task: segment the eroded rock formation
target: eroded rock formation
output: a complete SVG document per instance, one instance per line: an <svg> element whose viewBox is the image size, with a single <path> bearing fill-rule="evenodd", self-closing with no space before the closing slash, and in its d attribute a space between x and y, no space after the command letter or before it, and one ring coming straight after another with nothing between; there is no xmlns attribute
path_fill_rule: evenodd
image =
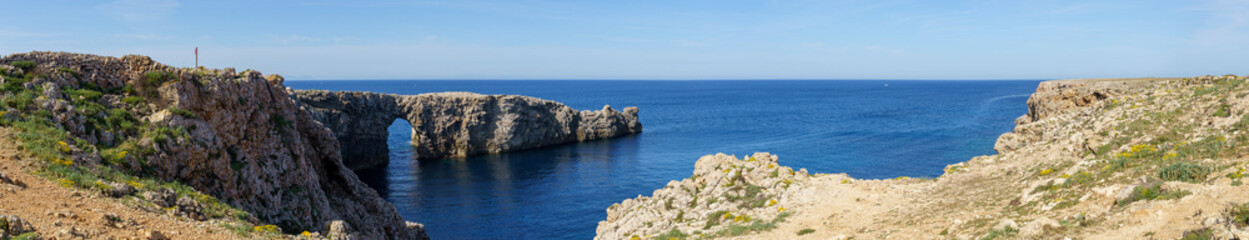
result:
<svg viewBox="0 0 1249 240"><path fill-rule="evenodd" d="M317 121L288 94L279 75L264 76L256 71L237 72L232 69L175 68L158 63L145 56L129 55L121 58L54 52L30 52L10 55L0 59L0 63L8 64L18 61L29 61L39 65L29 70L39 74L25 89L43 88L43 93L35 103L52 114L54 122L74 136L92 142L90 148L130 144L140 150L120 154L121 158L109 164L129 172L147 174L170 181L178 181L251 213L261 221L278 225L286 232L321 231L332 221L341 220L352 226L357 237L369 238L412 239L427 238L421 225L404 221L393 206L364 184L341 161L338 142L329 130ZM139 136L125 136L120 132L110 132L87 126L85 114L107 114L103 112L76 110L69 101L93 101L104 107L110 116L133 115L146 128L158 129ZM75 165L88 167L101 163L100 152L90 149L74 147L70 152L81 157L72 160ZM97 97L69 99L61 90L95 89Z"/></svg>
<svg viewBox="0 0 1249 240"><path fill-rule="evenodd" d="M388 160L387 127L397 119L405 119L412 127L411 143L415 148L415 155L421 159L433 159L451 157L463 157L527 149L573 142L610 138L640 133L643 129L637 117L637 107L626 107L622 113L607 106L597 111L578 111L557 102L524 96L506 95L486 95L462 92L433 93L416 95L401 95L361 92L310 90L295 90L293 94L299 101L309 106L313 117L331 129L343 145L342 154L348 167L359 169L377 166Z"/></svg>

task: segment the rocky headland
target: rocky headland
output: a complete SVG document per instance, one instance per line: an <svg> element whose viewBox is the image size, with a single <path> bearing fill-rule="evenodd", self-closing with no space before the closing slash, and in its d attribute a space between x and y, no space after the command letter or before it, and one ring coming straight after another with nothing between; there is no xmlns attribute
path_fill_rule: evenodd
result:
<svg viewBox="0 0 1249 240"><path fill-rule="evenodd" d="M293 94L299 102L307 105L313 117L334 132L339 142L343 144L342 153L346 165L355 170L383 165L388 159L387 127L397 119L405 119L412 127L411 142L415 150L414 154L417 159L463 158L471 156L521 150L560 144L616 137L640 133L643 127L637 119L637 107L627 107L620 112L606 105L599 111L578 111L557 102L524 96L508 95L486 95L463 92L431 93L416 95L401 95L364 92L309 90L295 90Z"/></svg>
<svg viewBox="0 0 1249 240"><path fill-rule="evenodd" d="M1249 78L1229 75L1173 79L1106 79L1044 81L1028 101L1028 114L1017 118L1014 131L1002 135L995 146L998 153L947 166L943 175L935 178L858 179L842 174L809 174L778 165L777 156L761 153L741 157L719 154L699 158L692 177L670 183L650 195L629 199L607 208L608 218L598 224L596 239L1116 239L1243 239L1249 237L1249 188L1242 183L1249 143Z"/></svg>
<svg viewBox="0 0 1249 240"><path fill-rule="evenodd" d="M283 86L284 78L252 70L180 68L160 64L145 56L112 57L58 52L15 53L0 59L0 140L0 228L0 238L102 239L106 238L179 239L287 238L308 239L428 239L421 224L405 221L395 208L357 178L352 169L378 163L349 161L377 156L377 147L385 148L385 129L396 119L408 119L414 126L413 142L423 158L460 157L619 136L641 132L636 108L577 111L556 102L521 96L444 93L409 96L355 92L295 91Z"/></svg>

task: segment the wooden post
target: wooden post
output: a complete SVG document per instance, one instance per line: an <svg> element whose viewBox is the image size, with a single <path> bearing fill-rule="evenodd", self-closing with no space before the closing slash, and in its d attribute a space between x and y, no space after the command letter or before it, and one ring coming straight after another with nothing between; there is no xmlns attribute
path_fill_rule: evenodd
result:
<svg viewBox="0 0 1249 240"><path fill-rule="evenodd" d="M195 67L197 68L199 67L198 62L198 47L196 47L195 50Z"/></svg>

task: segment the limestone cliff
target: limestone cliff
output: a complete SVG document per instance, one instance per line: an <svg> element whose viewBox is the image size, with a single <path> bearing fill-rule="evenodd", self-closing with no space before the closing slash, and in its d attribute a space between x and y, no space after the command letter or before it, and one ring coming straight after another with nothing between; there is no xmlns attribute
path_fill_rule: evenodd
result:
<svg viewBox="0 0 1249 240"><path fill-rule="evenodd" d="M342 154L349 168L358 169L377 166L388 160L387 127L397 119L405 119L412 127L411 141L418 159L457 158L528 149L559 144L616 137L639 133L643 129L637 117L637 107L626 107L622 113L607 106L597 111L577 111L560 103L526 96L504 95L486 95L462 92L433 93L416 95L400 95L363 92L337 92L318 90L297 90L292 93L300 102L308 105L313 117L331 129L344 147Z"/></svg>
<svg viewBox="0 0 1249 240"><path fill-rule="evenodd" d="M6 109L5 112L26 112L21 116L35 117L31 112L47 113L55 124L69 132L71 138L87 142L62 141L65 153L75 156L66 163L87 168L106 165L126 172L180 182L251 213L262 222L275 224L288 233L328 231L331 221L342 220L355 229L357 237L414 239L425 238L422 225L404 221L393 206L364 184L341 161L338 142L329 130L317 121L288 94L279 75L264 76L256 71L177 68L163 65L143 56L129 55L121 58L53 52L30 52L10 55L0 59L0 64L32 63L36 66L23 69L35 78L24 84L24 89L40 89L43 93L34 100L38 109ZM132 116L135 121L110 121ZM101 153L121 148L128 151ZM136 123L146 130L133 130Z"/></svg>
<svg viewBox="0 0 1249 240"><path fill-rule="evenodd" d="M1016 129L998 139L996 155L975 157L946 167L944 174L936 178L856 179L843 174L794 175L791 184L769 184L769 177L788 177L761 170L749 160L717 155L699 159L692 178L673 182L649 196L626 200L607 209L608 218L599 223L597 239L697 239L718 238L757 239L1246 239L1249 233L1249 187L1243 184L1249 145L1249 78L1238 76L1205 76L1182 79L1108 79L1051 81L1042 83L1028 102L1029 113L1016 120ZM735 216L755 216L750 195L775 196L775 206L763 208L792 214L777 222L766 218L739 219ZM725 178L747 180L756 187L719 186ZM776 160L765 154L752 156L769 164ZM707 174L718 168L726 173Z"/></svg>

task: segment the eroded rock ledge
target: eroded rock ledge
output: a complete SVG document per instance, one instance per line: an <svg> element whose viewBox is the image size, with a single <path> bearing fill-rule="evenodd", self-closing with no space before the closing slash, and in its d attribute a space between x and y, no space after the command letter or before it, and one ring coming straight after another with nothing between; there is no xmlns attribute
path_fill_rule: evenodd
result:
<svg viewBox="0 0 1249 240"><path fill-rule="evenodd" d="M418 159L457 158L535 148L567 143L617 137L640 133L643 129L637 117L637 107L625 107L622 113L607 106L597 111L578 111L557 102L532 97L511 95L486 95L463 92L434 93L415 95L400 95L365 92L310 90L294 90L292 95L308 106L313 117L331 129L342 145L342 153L346 165L354 170L382 165L388 160L387 127L397 119L405 119L412 127L411 141Z"/></svg>
<svg viewBox="0 0 1249 240"><path fill-rule="evenodd" d="M24 89L43 89L35 105L49 114L52 122L74 137L84 139L91 144L66 146L65 154L75 156L66 162L86 168L107 164L126 172L139 173L166 181L178 181L251 213L261 221L277 225L290 234L305 231L329 231L330 225L349 225L354 231L350 235L367 239L427 239L422 225L404 221L395 208L362 182L340 161L338 140L287 93L282 77L249 70L237 73L234 69L177 68L161 64L146 56L128 55L120 58L59 52L32 52L13 54L0 59L0 64L12 64L20 61L38 64L25 70L37 77L23 85ZM113 116L131 115L144 126L159 130L138 136L89 127L87 117L104 116L103 109ZM105 163L98 148L130 144L143 151L132 151L110 156L118 159ZM76 110L70 101L85 101L102 106L100 110ZM93 97L71 98L66 91L94 88ZM0 109L15 114L20 109Z"/></svg>

